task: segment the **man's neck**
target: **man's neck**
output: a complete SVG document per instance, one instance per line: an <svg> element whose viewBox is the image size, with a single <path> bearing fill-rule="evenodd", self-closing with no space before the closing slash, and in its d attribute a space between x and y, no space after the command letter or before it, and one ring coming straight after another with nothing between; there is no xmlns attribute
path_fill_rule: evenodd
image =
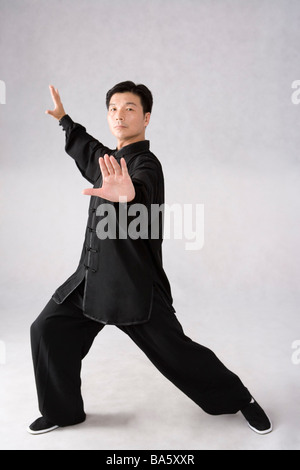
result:
<svg viewBox="0 0 300 470"><path fill-rule="evenodd" d="M124 147L134 143L140 142L145 140L145 134L137 137L133 137L132 139L118 140L117 143L117 149L119 150Z"/></svg>

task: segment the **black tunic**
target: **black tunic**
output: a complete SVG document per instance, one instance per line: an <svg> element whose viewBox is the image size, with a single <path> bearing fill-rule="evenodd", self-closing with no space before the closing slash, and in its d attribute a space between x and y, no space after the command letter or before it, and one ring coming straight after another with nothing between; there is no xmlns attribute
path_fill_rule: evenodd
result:
<svg viewBox="0 0 300 470"><path fill-rule="evenodd" d="M159 289L168 304L172 306L172 297L169 283L162 264L162 220L159 218L159 236L151 237L151 205L162 208L164 203L164 179L160 162L149 149L149 141L140 141L126 146L119 150L111 150L87 133L85 128L66 115L61 119L60 124L66 133L66 152L72 157L83 176L95 187L101 187L102 177L99 165L99 158L107 153L114 156L118 162L124 156L136 193L134 200L127 204L110 202L95 196L91 196L85 239L79 264L76 270L54 293L53 298L57 303L62 303L84 280L83 315L105 324L126 325L144 323L150 319L153 297L153 289ZM147 235L143 234L139 237L124 236L124 231L119 227L120 211L126 211L135 204L143 204L148 210L147 222L148 226ZM113 206L117 215L116 220L117 229L116 236L98 237L97 232L98 223L108 214L99 207L105 203ZM133 219L127 216L128 223Z"/></svg>

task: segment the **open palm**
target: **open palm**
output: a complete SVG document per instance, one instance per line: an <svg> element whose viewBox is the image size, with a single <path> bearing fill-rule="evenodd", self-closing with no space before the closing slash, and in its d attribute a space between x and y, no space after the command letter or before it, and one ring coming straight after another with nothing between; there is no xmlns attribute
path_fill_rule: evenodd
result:
<svg viewBox="0 0 300 470"><path fill-rule="evenodd" d="M83 194L88 195L101 197L102 198L114 202L129 202L133 200L135 196L135 190L131 179L129 175L126 163L124 158L122 158L119 165L115 158L107 154L103 157L99 157L99 163L102 174L102 188L89 188L83 190Z"/></svg>
<svg viewBox="0 0 300 470"><path fill-rule="evenodd" d="M52 98L54 105L54 109L52 110L46 110L46 114L48 114L59 120L66 114L57 88L56 90L53 85L49 85L49 87Z"/></svg>

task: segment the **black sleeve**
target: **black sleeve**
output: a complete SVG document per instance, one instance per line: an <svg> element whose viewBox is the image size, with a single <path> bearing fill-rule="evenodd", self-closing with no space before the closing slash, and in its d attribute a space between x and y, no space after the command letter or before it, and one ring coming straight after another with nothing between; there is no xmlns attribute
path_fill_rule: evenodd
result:
<svg viewBox="0 0 300 470"><path fill-rule="evenodd" d="M99 157L104 156L106 153L111 154L112 150L105 146L96 139L87 133L85 128L80 124L73 122L69 115L65 115L59 122L65 132L66 139L65 148L66 152L74 159L81 173L93 185L100 175Z"/></svg>
<svg viewBox="0 0 300 470"><path fill-rule="evenodd" d="M135 190L135 198L129 203L132 204L138 203L150 208L151 204L161 204L164 199L164 183L162 169L159 161L155 158L143 156L145 157L137 157L132 168L129 169L129 173L131 177Z"/></svg>

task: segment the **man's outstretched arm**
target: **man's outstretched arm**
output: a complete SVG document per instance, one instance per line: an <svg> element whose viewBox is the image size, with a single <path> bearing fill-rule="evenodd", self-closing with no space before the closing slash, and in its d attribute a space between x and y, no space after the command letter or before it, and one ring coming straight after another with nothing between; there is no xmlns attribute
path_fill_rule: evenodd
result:
<svg viewBox="0 0 300 470"><path fill-rule="evenodd" d="M75 161L82 175L90 182L94 184L100 175L99 161L99 157L103 156L107 153L112 153L112 151L92 136L88 134L83 126L74 122L64 109L58 90L54 86L50 85L49 87L54 106L54 110L47 110L46 113L57 119L65 132L66 139L65 150Z"/></svg>

